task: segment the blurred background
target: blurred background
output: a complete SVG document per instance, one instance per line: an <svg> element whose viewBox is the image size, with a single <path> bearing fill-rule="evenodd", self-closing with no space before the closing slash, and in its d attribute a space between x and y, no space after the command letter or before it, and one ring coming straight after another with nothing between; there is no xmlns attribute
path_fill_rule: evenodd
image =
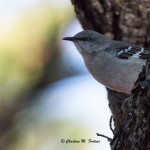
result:
<svg viewBox="0 0 150 150"><path fill-rule="evenodd" d="M73 44L66 41L62 41L62 38L66 36L72 36L82 30L82 29L78 21L76 20L73 8L69 0L63 0L59 1L53 0L0 0L0 150L74 150L78 149L83 150L109 150L109 142L105 139L97 136L96 133L103 134L112 138L112 134L109 128L109 121L111 114L108 105L106 89L91 77L85 67L82 59L75 48ZM68 139L74 140L87 139L98 140L101 142L92 144L74 143L67 144L65 143L61 143L61 139L67 140Z"/></svg>

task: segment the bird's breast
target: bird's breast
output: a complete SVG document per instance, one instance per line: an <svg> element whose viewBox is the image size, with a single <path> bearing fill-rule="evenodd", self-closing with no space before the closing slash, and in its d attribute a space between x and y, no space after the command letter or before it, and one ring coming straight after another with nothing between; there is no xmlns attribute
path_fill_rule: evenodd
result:
<svg viewBox="0 0 150 150"><path fill-rule="evenodd" d="M133 88L134 84L137 79L139 74L142 70L143 64L146 63L141 60L141 63L138 61L133 62L132 60L126 60L120 59L114 56L101 53L97 53L99 54L92 55L88 55L84 56L84 58L85 64L89 71L97 81L109 88L119 92L130 93L132 88Z"/></svg>

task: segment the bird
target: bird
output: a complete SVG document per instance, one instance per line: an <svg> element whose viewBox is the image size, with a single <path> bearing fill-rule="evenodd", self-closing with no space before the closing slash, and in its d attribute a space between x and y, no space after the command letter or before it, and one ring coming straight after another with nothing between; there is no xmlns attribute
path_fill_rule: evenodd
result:
<svg viewBox="0 0 150 150"><path fill-rule="evenodd" d="M91 30L85 30L76 34L75 36L71 37L67 37L63 38L63 40L72 41L75 45L80 54L82 55L85 65L90 73L95 79L106 87L115 91L121 92L125 93L130 94L139 75L142 70L143 66L146 65L147 60L149 52L148 50L142 47L138 46L135 45L125 41L119 41L113 40L98 32Z"/></svg>

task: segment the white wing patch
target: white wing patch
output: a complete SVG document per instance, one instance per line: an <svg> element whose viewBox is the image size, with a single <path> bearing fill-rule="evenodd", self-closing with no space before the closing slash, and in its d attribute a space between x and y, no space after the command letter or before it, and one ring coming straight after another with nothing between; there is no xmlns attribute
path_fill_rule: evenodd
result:
<svg viewBox="0 0 150 150"><path fill-rule="evenodd" d="M132 57L137 58L139 58L141 53L145 52L144 51L144 48L141 48L141 50L133 55Z"/></svg>
<svg viewBox="0 0 150 150"><path fill-rule="evenodd" d="M145 49L140 47L132 46L128 46L130 47L123 47L117 48L116 52L116 56L123 59L136 58L141 58L146 59L148 57L148 53L145 53Z"/></svg>

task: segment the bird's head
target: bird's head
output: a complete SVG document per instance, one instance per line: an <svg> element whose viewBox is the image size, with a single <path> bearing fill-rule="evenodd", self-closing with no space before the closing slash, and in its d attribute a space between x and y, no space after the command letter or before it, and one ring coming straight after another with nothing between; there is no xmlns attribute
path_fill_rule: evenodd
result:
<svg viewBox="0 0 150 150"><path fill-rule="evenodd" d="M72 37L66 37L62 39L65 40L66 40L74 42L75 45L80 53L90 53L95 52L101 49L101 48L104 44L104 40L107 38L105 36L95 31L90 30L86 30L81 32L80 32L74 36Z"/></svg>

